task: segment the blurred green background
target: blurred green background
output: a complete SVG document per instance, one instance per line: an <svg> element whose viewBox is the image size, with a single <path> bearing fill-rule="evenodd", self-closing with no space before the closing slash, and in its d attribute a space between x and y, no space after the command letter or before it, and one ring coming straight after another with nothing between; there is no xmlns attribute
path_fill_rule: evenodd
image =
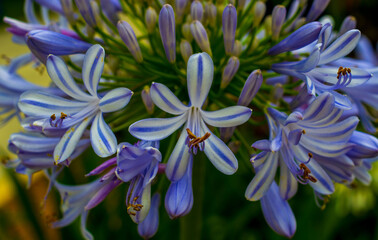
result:
<svg viewBox="0 0 378 240"><path fill-rule="evenodd" d="M337 191L331 198L325 210L321 210L316 206L312 191L308 186L300 187L298 193L290 202L297 220L297 231L293 239L359 239L363 240L378 239L378 207L376 203L378 196L378 165L372 169L373 183L368 187L358 184L351 189L341 185L337 185ZM230 176L222 175L212 167L209 161L205 161L205 180L203 204L202 233L203 239L284 239L273 232L265 222L258 202L249 202L244 199L244 191L252 176L249 168L240 168L237 174ZM0 239L82 239L79 228L79 221L68 227L58 230L49 228L49 224L55 219L61 217L58 204L60 200L56 191L50 194L46 204L41 205L48 183L41 173L34 175L32 186L26 190L26 178L0 166ZM130 219L126 212L125 202L126 186L122 185L106 197L108 198L90 213L87 225L89 229L97 239L139 239L135 225ZM376 44L378 40L378 19L377 15L378 7L378 0L332 0L326 12L335 18L337 30L345 16L352 15L357 18L357 27ZM102 161L90 151L87 151L85 159L74 161L69 170L63 172L60 180L65 183L78 184L88 182L83 176ZM180 220L169 220L164 208L163 198L160 209L160 227L154 239L179 239ZM27 47L11 43L11 35L5 31L5 25L0 23L0 55L14 57L27 52ZM23 1L19 0L6 1L0 0L0 17L7 16L23 19ZM5 150L8 138L11 133L20 130L19 122L15 119L5 126L0 127L0 158L8 154ZM21 75L28 79L42 85L47 85L49 81L46 71L42 75L29 66L22 68ZM268 1L270 7L283 1ZM243 159L241 165L247 165L249 160ZM5 59L0 59L1 65L6 63Z"/></svg>

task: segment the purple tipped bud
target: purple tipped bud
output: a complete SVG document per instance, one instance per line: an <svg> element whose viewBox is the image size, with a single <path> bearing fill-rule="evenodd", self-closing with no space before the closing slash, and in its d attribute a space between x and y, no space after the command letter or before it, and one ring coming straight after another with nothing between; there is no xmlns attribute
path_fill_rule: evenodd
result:
<svg viewBox="0 0 378 240"><path fill-rule="evenodd" d="M147 111L149 114L153 114L154 110L154 104L151 97L150 93L150 89L149 86L145 86L141 93L142 100L145 106Z"/></svg>
<svg viewBox="0 0 378 240"><path fill-rule="evenodd" d="M199 47L200 47L202 51L206 52L211 56L212 54L208 37L207 33L201 22L197 20L195 20L190 26L191 33Z"/></svg>
<svg viewBox="0 0 378 240"><path fill-rule="evenodd" d="M133 56L135 60L139 63L143 62L143 57L140 48L135 34L130 24L123 20L118 22L117 27L120 36L123 41L130 52Z"/></svg>
<svg viewBox="0 0 378 240"><path fill-rule="evenodd" d="M74 24L75 22L74 12L73 7L72 0L60 0L60 2L62 6L63 13L66 19L67 19L70 24Z"/></svg>
<svg viewBox="0 0 378 240"><path fill-rule="evenodd" d="M160 34L167 58L170 63L174 63L176 59L176 45L175 24L175 18L173 9L170 4L165 4L162 8L159 15L159 26Z"/></svg>
<svg viewBox="0 0 378 240"><path fill-rule="evenodd" d="M328 5L330 1L331 0L314 0L310 10L309 11L306 20L308 21L306 22L311 22L318 18L323 12Z"/></svg>
<svg viewBox="0 0 378 240"><path fill-rule="evenodd" d="M210 25L214 27L216 24L217 9L215 5L212 3L205 3L205 13L206 19L209 25Z"/></svg>
<svg viewBox="0 0 378 240"><path fill-rule="evenodd" d="M227 55L230 55L233 49L233 47L235 39L235 35L237 24L237 13L235 7L230 4L225 7L225 8L223 12L222 19L222 25L223 35L224 39L225 51Z"/></svg>
<svg viewBox="0 0 378 240"><path fill-rule="evenodd" d="M150 7L148 7L147 11L146 9L145 20L148 32L149 33L150 33L154 32L157 20L157 14L154 8Z"/></svg>
<svg viewBox="0 0 378 240"><path fill-rule="evenodd" d="M84 53L93 45L76 39L56 32L41 30L34 30L29 32L26 36L26 42L29 48L32 52L41 62L46 63L47 57L50 54L56 55L58 56L75 54L80 53Z"/></svg>
<svg viewBox="0 0 378 240"><path fill-rule="evenodd" d="M298 29L286 38L273 47L268 51L268 54L272 55L276 55L280 53L288 51L292 51L303 47L311 43L317 39L322 28L322 24L318 22L313 22L305 25Z"/></svg>
<svg viewBox="0 0 378 240"><path fill-rule="evenodd" d="M203 8L202 3L198 0L196 0L192 2L191 7L191 16L193 20L195 20L202 21L203 17Z"/></svg>
<svg viewBox="0 0 378 240"><path fill-rule="evenodd" d="M253 22L253 26L255 27L259 25L263 18L265 14L266 10L266 6L264 2L260 1L256 2L253 8L254 17Z"/></svg>
<svg viewBox="0 0 378 240"><path fill-rule="evenodd" d="M277 40L279 36L281 29L286 17L286 9L285 7L281 5L277 5L273 10L272 17L272 38L273 40Z"/></svg>
<svg viewBox="0 0 378 240"><path fill-rule="evenodd" d="M248 106L258 91L263 81L263 79L261 71L259 69L252 72L247 79L240 95L238 101L238 105L244 106Z"/></svg>
<svg viewBox="0 0 378 240"><path fill-rule="evenodd" d="M239 68L240 62L238 58L234 56L229 59L227 64L224 69L222 76L221 85L221 89L224 89L230 82L235 75Z"/></svg>
<svg viewBox="0 0 378 240"><path fill-rule="evenodd" d="M151 206L148 214L144 220L138 225L138 231L139 235L145 239L149 239L153 237L156 233L158 229L159 221L159 212L160 198L160 194L156 193L155 193L151 201Z"/></svg>
<svg viewBox="0 0 378 240"><path fill-rule="evenodd" d="M101 22L97 21L100 19L99 15L99 11L98 6L96 2L91 0L75 0L76 5L81 15L84 19L87 24L91 27L95 27Z"/></svg>
<svg viewBox="0 0 378 240"><path fill-rule="evenodd" d="M192 208L193 204L192 176L192 158L190 158L189 161L186 173L181 179L175 182L172 182L167 191L165 199L165 207L168 214L171 219L183 216L189 213Z"/></svg>
<svg viewBox="0 0 378 240"><path fill-rule="evenodd" d="M356 27L356 18L353 16L349 16L345 18L341 26L337 36L336 38L337 38L350 30L355 29Z"/></svg>
<svg viewBox="0 0 378 240"><path fill-rule="evenodd" d="M232 51L232 55L238 57L241 55L242 51L242 45L240 41L238 40L236 40L234 44L233 50Z"/></svg>
<svg viewBox="0 0 378 240"><path fill-rule="evenodd" d="M183 58L186 64L187 64L189 58L193 53L193 51L191 45L188 41L184 40L182 40L180 44L180 51Z"/></svg>
<svg viewBox="0 0 378 240"><path fill-rule="evenodd" d="M181 22L183 18L183 16L187 6L188 0L176 0L175 8L176 12L177 22L180 23L181 23Z"/></svg>
<svg viewBox="0 0 378 240"><path fill-rule="evenodd" d="M236 127L229 127L225 128L220 128L220 137L224 142L228 142L231 138L232 137Z"/></svg>
<svg viewBox="0 0 378 240"><path fill-rule="evenodd" d="M190 28L190 24L189 23L185 23L184 25L183 23L182 29L182 33L185 39L189 41L190 43L193 39L193 36L192 36Z"/></svg>

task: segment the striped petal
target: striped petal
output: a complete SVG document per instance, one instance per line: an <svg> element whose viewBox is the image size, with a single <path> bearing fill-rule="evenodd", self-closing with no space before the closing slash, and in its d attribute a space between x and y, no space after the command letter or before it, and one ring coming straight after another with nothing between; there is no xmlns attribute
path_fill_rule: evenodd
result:
<svg viewBox="0 0 378 240"><path fill-rule="evenodd" d="M46 67L50 77L57 86L64 92L71 97L78 100L83 101L88 101L94 98L81 90L75 82L70 73L66 65L62 59L53 55L49 55L47 59Z"/></svg>
<svg viewBox="0 0 378 240"><path fill-rule="evenodd" d="M107 157L115 153L117 149L117 140L114 134L110 128L106 123L104 120L101 112L99 112L96 116L92 124L90 133L91 141L93 149L98 156L103 157Z"/></svg>
<svg viewBox="0 0 378 240"><path fill-rule="evenodd" d="M326 23L322 28L318 39L318 43L321 43L321 51L322 53L327 46L328 46L330 39L330 38L332 34L332 25L330 23Z"/></svg>
<svg viewBox="0 0 378 240"><path fill-rule="evenodd" d="M92 120L94 116L90 116L92 117L86 118L80 123L79 123L68 129L59 142L56 146L54 152L54 161L57 163L64 161L71 156L71 155L74 151L80 139L87 127L90 123Z"/></svg>
<svg viewBox="0 0 378 240"><path fill-rule="evenodd" d="M347 55L348 54L356 47L360 38L361 34L359 30L354 29L347 32L337 39L328 47L323 51L320 57L319 61L319 65L321 65L329 63Z"/></svg>
<svg viewBox="0 0 378 240"><path fill-rule="evenodd" d="M256 173L256 174L248 186L245 193L245 197L250 201L256 201L261 199L269 189L275 177L276 172L278 164L278 154L274 153L269 153L265 156L267 157L262 167Z"/></svg>
<svg viewBox="0 0 378 240"><path fill-rule="evenodd" d="M104 65L104 60L105 52L103 48L99 45L97 44L88 49L84 58L82 73L82 77L86 88L91 95L97 97L97 89L100 78L103 71Z"/></svg>
<svg viewBox="0 0 378 240"><path fill-rule="evenodd" d="M181 126L182 126L187 119L187 112L177 117L171 118L153 118L141 120L133 124L129 128L129 132L135 137L143 140L152 141L160 140L165 138L169 136Z"/></svg>
<svg viewBox="0 0 378 240"><path fill-rule="evenodd" d="M105 96L100 100L99 105L101 112L106 112L104 113L117 111L125 107L129 102L133 93L132 91L127 88L117 88L112 90L105 94Z"/></svg>
<svg viewBox="0 0 378 240"><path fill-rule="evenodd" d="M165 173L169 180L174 181L174 182L179 180L184 176L187 171L189 160L191 154L187 145L185 142L187 135L185 128L182 131L174 149L171 154L167 164Z"/></svg>
<svg viewBox="0 0 378 240"><path fill-rule="evenodd" d="M18 148L23 151L34 152L46 152L53 151L55 147L55 145L59 142L60 138L49 138L41 134L27 133L15 133L10 136L9 141L9 142L13 144Z"/></svg>
<svg viewBox="0 0 378 240"><path fill-rule="evenodd" d="M273 182L270 187L265 196L261 200L261 205L265 220L272 229L279 234L284 236L290 239L294 234L296 230L296 222L295 217L287 201L281 198L277 184Z"/></svg>
<svg viewBox="0 0 378 240"><path fill-rule="evenodd" d="M238 163L236 158L232 152L225 143L209 130L204 121L201 121L201 136L205 135L206 132L211 133L210 137L205 141L204 153L205 153L207 157L218 170L223 173L227 175L231 175L231 174L235 173L238 167Z"/></svg>
<svg viewBox="0 0 378 240"><path fill-rule="evenodd" d="M208 124L212 126L219 127L231 127L240 125L246 122L250 117L252 113L252 109L242 106L231 106L233 107L228 107L223 109L211 112L205 111L201 111L201 115L204 121Z"/></svg>
<svg viewBox="0 0 378 240"><path fill-rule="evenodd" d="M324 93L316 98L305 111L303 115L303 119L306 121L310 122L314 122L322 119L328 115L334 108L334 98L332 94L328 93Z"/></svg>
<svg viewBox="0 0 378 240"><path fill-rule="evenodd" d="M311 174L317 179L317 182L309 182L310 186L317 192L324 195L328 195L333 193L335 189L333 183L331 179L321 166L314 160L311 160L307 165L307 167L311 170Z"/></svg>
<svg viewBox="0 0 378 240"><path fill-rule="evenodd" d="M208 95L213 79L214 67L213 62L210 56L206 53L198 53L200 54L195 54L190 57L188 61L187 70L187 78L188 90L191 103L193 106L201 108Z"/></svg>
<svg viewBox="0 0 378 240"><path fill-rule="evenodd" d="M338 68L336 67L328 67L326 68L317 68L313 73L312 71L312 76L316 77L319 81L324 82L335 85L339 81L337 77ZM353 87L364 84L367 81L373 76L372 74L362 69L358 68L350 68L351 70L351 76L352 80L351 81L346 87Z"/></svg>
<svg viewBox="0 0 378 240"><path fill-rule="evenodd" d="M158 83L152 83L150 91L151 97L153 101L158 107L164 111L172 114L177 115L181 114L189 108L183 104L182 103L174 94L169 88L162 84Z"/></svg>
<svg viewBox="0 0 378 240"><path fill-rule="evenodd" d="M57 96L52 95L46 92L42 92L37 90L31 90L22 94L19 101L18 106L22 112L29 116L34 116L44 118L49 118L53 114L60 114L62 111L66 114L72 114L78 112L87 106L89 102L82 102L70 100Z"/></svg>
<svg viewBox="0 0 378 240"><path fill-rule="evenodd" d="M280 195L283 199L287 200L291 198L296 194L298 186L296 179L285 164L285 163L281 158L280 161L280 178L279 185Z"/></svg>

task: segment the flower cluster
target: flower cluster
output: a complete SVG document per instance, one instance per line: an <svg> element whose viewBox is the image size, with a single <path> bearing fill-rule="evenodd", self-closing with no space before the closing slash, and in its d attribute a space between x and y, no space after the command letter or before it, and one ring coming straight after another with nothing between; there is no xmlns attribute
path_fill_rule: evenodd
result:
<svg viewBox="0 0 378 240"><path fill-rule="evenodd" d="M121 184L127 184L125 211L138 226L138 233L144 238L151 238L158 231L160 198L164 197L165 209L171 220L188 214L196 202L194 179L204 179L199 175L205 157L222 173L230 176L237 171L239 162L247 163L254 172L243 178L253 178L250 183L245 182L245 198L250 201L260 201L264 216L269 226L280 235L292 237L296 230L296 220L288 201L299 191L298 182L313 189L317 202L324 200L335 191L335 184L351 185L358 181L368 185L371 179L368 171L378 155L378 141L375 136L378 98L378 58L367 39L355 26L355 19L350 17L345 19L339 31L334 30L331 22L326 19L317 20L328 4L330 0L313 0L308 10L306 1L294 0L268 10L265 1L190 1L186 0L164 1L25 0L26 23L6 16L3 21L11 26L7 30L13 34L15 42L27 45L31 53L12 59L8 65L0 67L0 115L4 115L0 125L17 115L24 131L12 134L9 140L9 150L17 155L17 159L9 161L5 165L30 176L43 169L50 181L50 187L58 190L62 198L62 218L52 223L53 228L67 226L80 216L82 236L89 240L94 238L86 228L88 213ZM73 159L91 167L95 157L106 159L85 176L99 176L96 180L80 185L63 184L59 173L69 171ZM18 69L30 63L39 68L46 68L52 83L49 87L41 87L29 82L17 73ZM253 128L266 129L270 136L252 136ZM34 4L40 4L42 21L34 8ZM353 51L360 59L345 57ZM163 181L170 180L169 188Z"/></svg>

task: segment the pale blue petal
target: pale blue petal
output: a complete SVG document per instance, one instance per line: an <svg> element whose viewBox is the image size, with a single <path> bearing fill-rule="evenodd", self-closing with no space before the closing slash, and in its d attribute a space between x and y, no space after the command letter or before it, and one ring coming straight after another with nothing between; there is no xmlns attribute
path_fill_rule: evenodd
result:
<svg viewBox="0 0 378 240"><path fill-rule="evenodd" d="M158 107L164 111L172 114L177 115L181 114L189 108L183 104L171 91L171 90L164 85L159 83L152 83L150 93L153 101Z"/></svg>
<svg viewBox="0 0 378 240"><path fill-rule="evenodd" d="M303 115L303 117L304 121L313 122L320 120L327 116L334 108L334 98L332 94L328 93L324 93L316 98L305 111Z"/></svg>
<svg viewBox="0 0 378 240"><path fill-rule="evenodd" d="M309 182L310 186L317 192L323 195L328 195L333 193L335 189L333 183L331 179L321 166L314 160L311 160L307 165L307 166L311 171L311 175L317 179L317 182Z"/></svg>
<svg viewBox="0 0 378 240"><path fill-rule="evenodd" d="M318 64L321 65L329 63L347 55L348 54L356 47L360 38L361 34L359 30L354 29L347 32L338 38L328 47L323 51L320 57L319 62Z"/></svg>
<svg viewBox="0 0 378 240"><path fill-rule="evenodd" d="M103 48L99 45L97 44L89 48L85 55L84 59L82 72L82 76L85 86L90 94L93 96L97 97L97 89L100 78L103 71L104 65L104 60L105 52Z"/></svg>
<svg viewBox="0 0 378 240"><path fill-rule="evenodd" d="M129 132L135 137L143 140L152 141L160 140L165 138L172 134L175 131L186 122L187 118L187 112L179 116L172 118L153 118L141 120L137 122L132 124L129 128Z"/></svg>
<svg viewBox="0 0 378 240"><path fill-rule="evenodd" d="M80 229L83 237L87 240L92 240L94 239L91 233L87 230L86 225L87 218L88 212L89 211L83 211L81 215L80 224L81 222L80 227Z"/></svg>
<svg viewBox="0 0 378 240"><path fill-rule="evenodd" d="M317 78L317 80L334 85L338 83L339 79L338 81L337 75L338 69L337 67L329 67L325 68L317 68L316 70L311 73L313 77ZM348 87L354 87L363 84L370 79L373 75L365 70L358 68L353 68L352 66L351 71L351 77L352 79L350 83L345 86Z"/></svg>
<svg viewBox="0 0 378 240"><path fill-rule="evenodd" d="M181 179L185 174L187 170L188 166L189 158L191 154L189 151L189 148L185 142L187 137L187 133L185 127L182 131L174 149L171 154L167 164L165 173L166 173L167 178L171 180L172 181L177 181Z"/></svg>
<svg viewBox="0 0 378 240"><path fill-rule="evenodd" d="M307 90L307 92L312 95L315 96L316 92L315 85L313 81L310 76L306 76L306 81L305 79Z"/></svg>
<svg viewBox="0 0 378 240"><path fill-rule="evenodd" d="M275 177L276 172L278 164L278 154L276 153L268 153L267 159L265 161L261 169L260 170L256 172L256 174L252 180L249 184L246 190L245 195L246 198L251 201L256 201L261 199L269 189Z"/></svg>
<svg viewBox="0 0 378 240"><path fill-rule="evenodd" d="M58 144L56 145L53 156L54 156L54 161L57 163L64 161L71 156L71 155L74 151L79 141L85 130L89 124L92 120L94 116L92 116L88 118L85 118L82 122L75 125L68 129L66 133L63 136Z"/></svg>
<svg viewBox="0 0 378 240"><path fill-rule="evenodd" d="M279 183L280 195L283 199L287 200L291 198L295 195L297 191L298 185L296 178L293 176L291 172L285 164L284 160L280 159L280 179Z"/></svg>
<svg viewBox="0 0 378 240"><path fill-rule="evenodd" d="M238 167L238 163L236 158L232 152L225 143L212 133L211 132L203 121L201 119L201 135L203 136L207 132L211 133L210 137L205 141L204 153L205 153L207 157L218 170L227 175L231 175L231 174L235 173Z"/></svg>
<svg viewBox="0 0 378 240"><path fill-rule="evenodd" d="M320 51L323 52L326 47L328 46L330 39L330 38L332 34L332 25L330 23L326 23L322 28L322 29L319 36L318 43L322 43Z"/></svg>
<svg viewBox="0 0 378 240"><path fill-rule="evenodd" d="M78 86L72 77L64 61L57 57L53 55L49 55L47 59L46 66L48 73L50 77L57 86L64 92L71 97L80 101L88 101L93 100L93 97L82 91Z"/></svg>
<svg viewBox="0 0 378 240"><path fill-rule="evenodd" d="M104 113L117 111L125 107L129 102L133 93L132 91L127 88L117 88L112 90L105 94L105 96L100 100L99 105L101 112L106 112Z"/></svg>
<svg viewBox="0 0 378 240"><path fill-rule="evenodd" d="M103 157L107 157L115 153L117 149L117 140L114 134L110 128L106 123L104 120L101 112L99 112L93 121L90 132L91 142L93 149L98 156Z"/></svg>
<svg viewBox="0 0 378 240"><path fill-rule="evenodd" d="M252 147L257 149L270 152L271 150L271 142L268 140L261 140L254 142L252 145Z"/></svg>
<svg viewBox="0 0 378 240"><path fill-rule="evenodd" d="M228 107L223 109L211 112L201 110L201 115L204 121L208 124L212 126L219 127L231 127L240 125L246 122L250 117L252 113L252 109L242 106L231 106L233 107Z"/></svg>
<svg viewBox="0 0 378 240"><path fill-rule="evenodd" d="M55 145L59 142L60 138L49 138L41 134L35 133L15 133L10 136L9 141L10 142L23 151L34 152L46 152L53 151L55 147Z"/></svg>
<svg viewBox="0 0 378 240"><path fill-rule="evenodd" d="M296 129L291 131L290 130L288 137L288 141L292 144L297 145L299 142L302 136L303 132L303 130L301 129Z"/></svg>
<svg viewBox="0 0 378 240"><path fill-rule="evenodd" d="M347 110L352 108L352 104L348 96L341 94L335 91L330 92L332 93L332 94L335 98L335 106L342 109Z"/></svg>
<svg viewBox="0 0 378 240"><path fill-rule="evenodd" d="M82 102L70 100L57 96L52 95L46 92L42 92L37 90L31 90L22 94L19 101L18 106L23 113L29 116L34 116L44 118L49 118L53 114L59 114L56 116L60 116L61 111L66 114L72 114L78 112L87 106L89 102Z"/></svg>
<svg viewBox="0 0 378 240"><path fill-rule="evenodd" d="M204 53L195 54L190 57L188 61L187 68L187 80L189 97L192 105L201 108L208 95L213 79L214 67L213 62L211 58L207 53L203 52Z"/></svg>

